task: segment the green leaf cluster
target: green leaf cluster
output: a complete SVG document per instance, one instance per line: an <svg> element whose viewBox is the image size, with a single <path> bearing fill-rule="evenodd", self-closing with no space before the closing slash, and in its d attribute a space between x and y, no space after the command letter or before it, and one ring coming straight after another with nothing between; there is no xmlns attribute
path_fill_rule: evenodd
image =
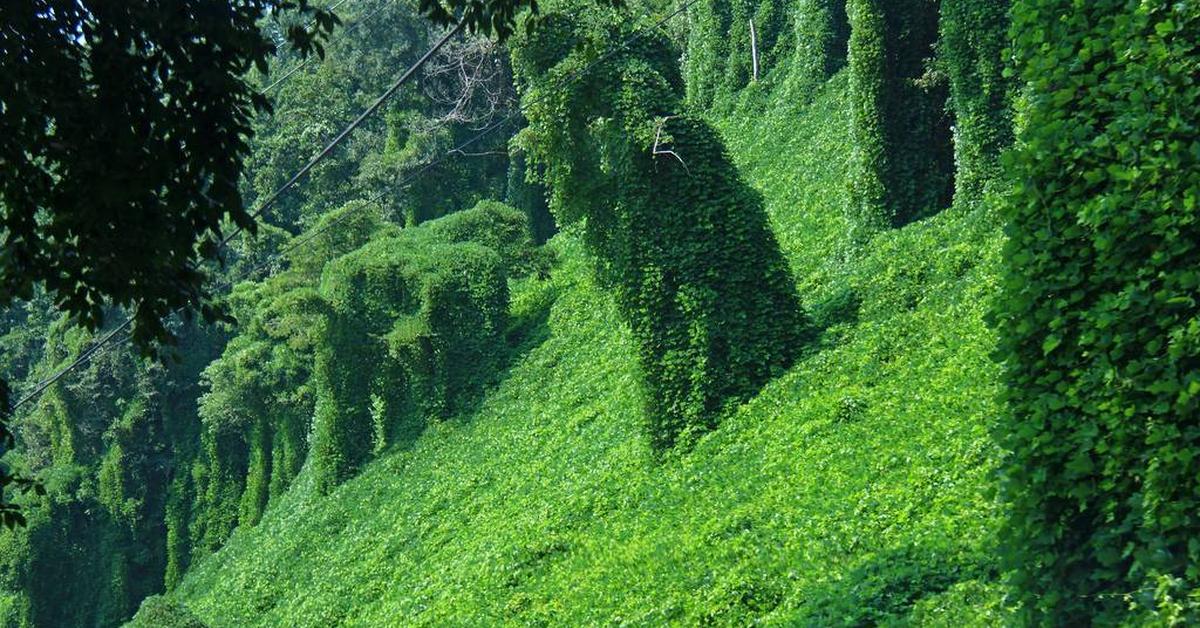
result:
<svg viewBox="0 0 1200 628"><path fill-rule="evenodd" d="M1200 107L1200 7L1191 2L1023 0L1012 5L1012 37L1017 76L1024 84L1017 149L1008 164L1015 185L1007 210L1006 270L995 316L1002 338L998 353L1004 364L1006 413L995 432L1009 453L1003 467L1002 490L1012 515L1003 532L1004 555L1017 599L1030 622L1063 625L1086 617L1098 625L1129 621L1131 607L1137 621L1166 622L1176 601L1195 598L1200 582L1200 399L1200 325L1196 305L1200 295L1200 228L1196 205L1200 194L1200 130L1195 113ZM1199 621L1194 603L1178 618L1183 624Z"/></svg>

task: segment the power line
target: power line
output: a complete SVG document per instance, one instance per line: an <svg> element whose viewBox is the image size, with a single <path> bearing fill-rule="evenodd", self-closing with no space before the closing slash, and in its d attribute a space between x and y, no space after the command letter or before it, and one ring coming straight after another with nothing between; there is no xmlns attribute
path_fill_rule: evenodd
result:
<svg viewBox="0 0 1200 628"><path fill-rule="evenodd" d="M341 141L368 116L380 107L386 99L396 92L410 76L453 36L462 30L464 22L460 22L445 35L394 83L390 88L303 168L278 190L251 215L257 217L276 202L280 196L321 160L328 156ZM12 405L9 414L34 399L73 369L87 362L106 346L114 349L117 345L109 345L115 335L132 324L133 319L131 315L68 365L40 383L28 394ZM677 9L647 28L640 29L604 54L563 78L561 88L627 47L647 32L656 29L688 9L699 0L688 0ZM430 169L477 142L519 115L520 109L509 114L458 146L447 151L437 159L428 163L392 187L406 185ZM254 274L271 262L282 260L284 255L302 246L347 217L348 213L333 219L328 223L292 242L236 278L222 281L229 286ZM241 231L240 227L221 242L222 248ZM386 193L381 193L367 200L374 203L382 199ZM118 342L126 342L133 335L127 335ZM539 102L534 98L526 107Z"/></svg>
<svg viewBox="0 0 1200 628"><path fill-rule="evenodd" d="M431 57L464 28L466 21L461 21L448 31L427 51L398 79L364 111L346 127L303 167L263 202L250 216L256 219L270 208L290 189L314 167L330 155L337 146L375 112L411 78ZM243 230L238 226L219 243L224 247Z"/></svg>
<svg viewBox="0 0 1200 628"><path fill-rule="evenodd" d="M280 197L290 189L318 164L329 156L333 151L340 144L371 115L375 112L411 78L431 57L464 28L466 22L460 21L444 35L412 65L378 98L307 163L255 210L249 215L255 220L276 203ZM72 370L87 362L103 347L108 345L116 334L130 326L135 318L131 315L68 365L41 382L29 393L6 409L5 416L11 415L14 411L35 398ZM223 248L242 231L239 227L220 241L220 247ZM184 309L179 307L175 313Z"/></svg>
<svg viewBox="0 0 1200 628"><path fill-rule="evenodd" d="M356 19L354 23L341 32L338 37L331 39L328 43L338 42L355 29L367 22L392 4L388 0L381 0L378 6L372 11L366 15ZM309 66L313 57L310 55L299 61L280 76L261 90L265 94L286 81L300 70ZM347 0L340 0L326 9L331 12Z"/></svg>
<svg viewBox="0 0 1200 628"><path fill-rule="evenodd" d="M505 124L514 120L522 113L518 110L487 126L477 134L461 144L448 150L437 159L426 164L416 171L389 187L401 187L408 184L424 173L474 144ZM564 77L561 81L564 85L579 78L596 66L630 45L648 31L656 29L688 9L699 0L689 0L677 9L648 28L640 29L603 55ZM304 234L267 259L248 270L239 281L251 276L271 263L278 261L286 254L302 246L348 217L349 212L331 220L317 229ZM372 203L382 200L387 193L383 192L365 200ZM533 99L526 107L539 103L541 99Z"/></svg>

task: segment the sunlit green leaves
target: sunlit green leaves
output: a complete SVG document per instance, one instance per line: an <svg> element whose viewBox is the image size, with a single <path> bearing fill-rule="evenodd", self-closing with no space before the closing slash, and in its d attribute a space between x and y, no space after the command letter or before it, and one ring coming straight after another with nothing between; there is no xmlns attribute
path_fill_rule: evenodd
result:
<svg viewBox="0 0 1200 628"><path fill-rule="evenodd" d="M1118 1L1023 0L1012 4L1015 75L1025 83L1018 147L1006 167L1017 183L1010 198L1005 292L996 306L1007 385L1004 396L1011 409L996 434L1009 451L1001 491L1014 510L1002 537L1016 599L1031 622L1057 624L1085 617L1102 624L1126 621L1197 620L1198 605L1179 602L1198 589L1196 554L1188 546L1198 532L1196 485L1200 429L1192 383L1200 378L1200 354L1194 341L1200 232L1186 200L1200 191L1200 155L1188 148L1200 142L1200 125L1181 121L1176 112L1200 108L1195 78L1200 62L1200 8L1193 3L1154 4Z"/></svg>

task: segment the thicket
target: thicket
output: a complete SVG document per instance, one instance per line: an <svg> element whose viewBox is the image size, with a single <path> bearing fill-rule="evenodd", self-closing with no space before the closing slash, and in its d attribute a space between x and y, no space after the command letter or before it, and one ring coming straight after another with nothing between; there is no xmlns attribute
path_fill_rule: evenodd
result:
<svg viewBox="0 0 1200 628"><path fill-rule="evenodd" d="M6 592L19 592L3 619L8 625L114 625L131 615L142 598L161 589L167 558L164 523L168 509L173 457L186 457L197 449L195 398L199 366L214 356L214 338L191 326L173 329L187 354L182 362L166 367L142 363L133 352L100 352L70 380L54 383L32 411L22 416L17 429L23 448L7 456L11 463L44 481L46 493L23 504L30 516L27 528L9 531L1 540L0 579ZM31 369L31 377L40 378L75 359L94 338L61 319L45 330L42 359Z"/></svg>
<svg viewBox="0 0 1200 628"><path fill-rule="evenodd" d="M416 223L503 194L508 166L506 151L487 150L432 167L417 184L395 189L395 182L421 168L514 106L506 55L467 37L462 45L433 60L417 89L406 89L387 107L386 118L368 120L345 146L314 170L305 184L280 200L264 218L272 222L232 242L218 278L233 279L252 269L278 275L272 280L241 284L227 300L239 323L202 332L191 323L169 322L178 335L180 363L148 367L124 348L104 352L51 388L36 408L25 407L13 420L19 446L4 456L4 465L45 479L48 495L27 497L28 529L0 532L0 625L115 625L127 619L144 596L172 589L195 560L221 547L236 526L256 523L270 502L286 491L306 459L316 397L313 378L317 340L323 337L328 308L314 288L327 262L399 229L396 223ZM326 47L325 63L310 63L268 93L275 100L275 115L256 117L243 190L249 208L275 189L350 120L429 44L429 25L412 7L373 2L338 10L347 23ZM80 355L96 337L61 324L50 298L38 291L0 314L0 375L18 395ZM450 104L466 87L452 69L459 60L496 74L490 79L472 82L475 96ZM531 268L540 262L530 253L503 252L505 269ZM267 84L301 60L284 49ZM271 259L298 236L306 242L286 255ZM378 197L378 205L356 199Z"/></svg>
<svg viewBox="0 0 1200 628"><path fill-rule="evenodd" d="M1013 513L1003 532L1004 555L1025 620L1038 624L1148 622L1164 624L1200 622L1200 409L1200 318L1200 223L1196 222L1200 182L1200 131L1195 114L1200 108L1200 6L1186 2L1023 0L1013 4L1013 50L1023 88L1019 142L1011 164L1016 189L1009 206L1003 294L996 304L1009 412L996 430L1009 455L1003 466L1003 493Z"/></svg>
<svg viewBox="0 0 1200 628"><path fill-rule="evenodd" d="M240 323L239 334L228 343L223 354L205 369L202 377L209 390L198 401L202 427L202 454L190 473L191 487L196 493L189 533L199 552L218 549L237 525L254 525L270 500L282 494L303 465L307 452L307 439L315 397L310 382L316 348L327 320L326 305L302 277L289 274L262 283L240 285L233 298Z"/></svg>
<svg viewBox="0 0 1200 628"><path fill-rule="evenodd" d="M494 202L404 231L383 219L382 208L356 200L316 221L309 243L286 260L290 268L272 279L238 285L228 299L238 327L205 332L192 325L178 330L180 363L143 365L131 351L102 351L84 368L50 388L36 407L17 422L21 447L5 460L44 481L48 494L28 500L29 527L0 535L3 622L16 625L116 625L128 618L143 598L173 588L196 559L220 548L236 527L255 525L269 504L283 494L306 462L319 390L318 356L327 346L333 310L313 285L325 265L380 239L422 264L427 272L412 283L421 307L387 329L385 370L370 381L389 394L404 390L421 416L443 415L471 405L505 353L506 276L526 274L539 265L522 213ZM38 380L76 358L95 338L63 321L42 328L42 339L16 329L45 319L51 305L37 300L15 314L3 337L7 368ZM370 376L359 366L376 363L372 354L350 354L337 367L355 376ZM379 401L368 398L368 412L374 412L367 444L379 443L374 430Z"/></svg>
<svg viewBox="0 0 1200 628"><path fill-rule="evenodd" d="M584 222L586 242L597 256L600 277L614 289L623 314L634 332L645 386L646 414L650 442L659 450L672 447L682 435L712 428L725 404L745 398L792 363L807 335L808 323L799 306L794 284L767 221L761 198L741 180L716 133L701 119L682 114L683 81L676 62L678 55L662 33L651 32L622 47L634 27L627 15L617 10L590 10L547 14L540 28L513 45L514 70L525 89L525 114L530 123L523 140L531 160L541 168L551 195L551 208L560 224ZM579 80L568 79L593 60L593 50L616 50Z"/></svg>

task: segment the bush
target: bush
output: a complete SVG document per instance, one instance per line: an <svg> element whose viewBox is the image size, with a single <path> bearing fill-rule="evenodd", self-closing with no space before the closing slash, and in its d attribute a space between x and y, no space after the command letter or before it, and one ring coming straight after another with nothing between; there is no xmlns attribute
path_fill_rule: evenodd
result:
<svg viewBox="0 0 1200 628"><path fill-rule="evenodd" d="M1194 113L1200 109L1200 7L1193 3L1143 3L1120 1L1023 0L1014 4L1012 33L1020 78L1027 84L1018 149L1010 164L1017 188L1009 208L1004 289L996 307L1009 410L996 432L1007 451L1002 488L1013 514L1002 534L1015 597L1028 621L1051 625L1091 620L1095 625L1127 621L1126 593L1154 590L1162 575L1177 579L1176 592L1200 588L1200 332L1200 225L1196 217L1200 192L1200 132Z"/></svg>
<svg viewBox="0 0 1200 628"><path fill-rule="evenodd" d="M347 203L336 209L322 215L301 237L310 238L304 246L288 253L287 258L292 269L307 278L318 279L325 264L366 244L374 235L390 226L383 216L383 209L376 203L363 200L355 200Z"/></svg>

